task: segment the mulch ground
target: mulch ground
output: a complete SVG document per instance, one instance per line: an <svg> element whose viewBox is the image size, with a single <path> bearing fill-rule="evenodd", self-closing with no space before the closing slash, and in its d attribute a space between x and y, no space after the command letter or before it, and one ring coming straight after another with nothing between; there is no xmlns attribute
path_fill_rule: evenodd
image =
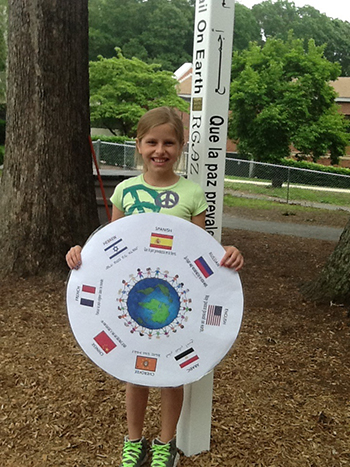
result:
<svg viewBox="0 0 350 467"><path fill-rule="evenodd" d="M347 309L334 305L318 305L304 301L298 290L299 285L315 276L334 247L334 243L300 238L240 231L224 230L223 244L236 244L244 254L246 263L241 275L245 296L245 313L240 334L232 350L215 371L211 444L211 450L194 457L181 457L181 466L297 467L338 467L350 465L350 320ZM0 434L2 467L76 467L119 466L121 447L126 429L124 395L124 385L97 368L83 353L72 336L65 309L65 282L38 278L15 281L4 278L0 283L1 355L1 417ZM157 436L159 428L158 391L152 390L150 405L147 414L145 435L151 439Z"/></svg>

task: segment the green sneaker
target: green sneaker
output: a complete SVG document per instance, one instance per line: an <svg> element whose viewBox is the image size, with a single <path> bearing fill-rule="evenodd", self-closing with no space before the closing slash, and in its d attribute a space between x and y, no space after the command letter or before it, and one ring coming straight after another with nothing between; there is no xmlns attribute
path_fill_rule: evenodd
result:
<svg viewBox="0 0 350 467"><path fill-rule="evenodd" d="M147 442L143 436L142 439L138 441L131 441L126 437L125 437L123 449L122 460L121 467L139 467L143 465L147 460Z"/></svg>
<svg viewBox="0 0 350 467"><path fill-rule="evenodd" d="M152 458L151 467L175 467L178 463L180 457L177 450L176 446L176 442L175 438L166 444L163 443L157 439L154 440L152 444Z"/></svg>

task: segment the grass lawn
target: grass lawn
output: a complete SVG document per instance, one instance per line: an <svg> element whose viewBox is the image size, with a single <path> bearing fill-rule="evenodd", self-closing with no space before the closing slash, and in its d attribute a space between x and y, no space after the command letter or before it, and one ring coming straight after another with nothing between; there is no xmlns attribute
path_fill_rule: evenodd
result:
<svg viewBox="0 0 350 467"><path fill-rule="evenodd" d="M314 203L330 204L340 206L350 207L350 192L338 191L329 191L328 189L324 191L319 187L314 187L301 188L290 185L288 194L287 187L278 188L274 188L270 185L266 184L244 183L236 182L225 182L225 187L231 191L236 192L241 194L266 196L266 198L276 198L276 200L286 201L288 197L289 201L300 201Z"/></svg>

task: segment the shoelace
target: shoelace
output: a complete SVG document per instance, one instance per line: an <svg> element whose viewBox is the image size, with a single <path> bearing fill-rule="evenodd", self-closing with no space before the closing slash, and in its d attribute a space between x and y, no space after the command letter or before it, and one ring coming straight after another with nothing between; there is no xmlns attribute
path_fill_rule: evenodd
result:
<svg viewBox="0 0 350 467"><path fill-rule="evenodd" d="M126 442L124 446L123 453L122 462L122 466L126 466L130 464L131 463L135 463L138 459L142 449L142 445L139 443Z"/></svg>
<svg viewBox="0 0 350 467"><path fill-rule="evenodd" d="M152 467L164 467L170 455L169 449L170 449L169 443L164 445L153 445L152 448Z"/></svg>

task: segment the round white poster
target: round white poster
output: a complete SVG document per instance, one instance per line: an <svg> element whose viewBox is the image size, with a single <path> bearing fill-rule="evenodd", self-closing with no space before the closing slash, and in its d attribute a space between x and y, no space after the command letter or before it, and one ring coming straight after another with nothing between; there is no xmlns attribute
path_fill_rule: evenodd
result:
<svg viewBox="0 0 350 467"><path fill-rule="evenodd" d="M82 250L82 266L70 274L67 289L67 304L69 320L75 337L83 350L95 364L118 379L136 384L157 387L172 387L196 381L213 369L227 353L237 337L241 323L243 310L243 295L238 272L218 265L224 253L223 247L200 227L176 217L157 213L148 213L125 217L98 230L93 234Z"/></svg>

